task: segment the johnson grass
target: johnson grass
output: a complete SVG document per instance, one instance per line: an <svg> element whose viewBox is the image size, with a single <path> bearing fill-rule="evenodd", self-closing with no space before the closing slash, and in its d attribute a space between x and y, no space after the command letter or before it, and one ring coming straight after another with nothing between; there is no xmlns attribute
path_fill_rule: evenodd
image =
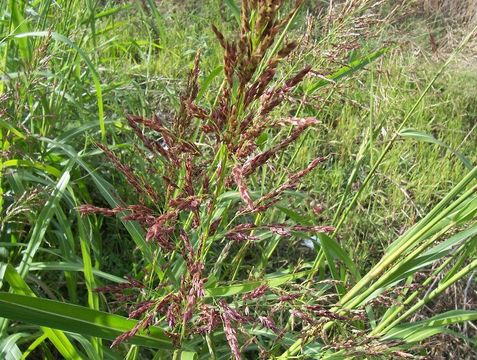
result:
<svg viewBox="0 0 477 360"><path fill-rule="evenodd" d="M475 353L476 183L476 124L475 25L467 13L453 19L429 15L414 2L349 1L325 3L295 1L115 2L76 1L56 2L46 0L34 2L1 1L1 179L0 358L34 358L223 359L473 357Z"/></svg>

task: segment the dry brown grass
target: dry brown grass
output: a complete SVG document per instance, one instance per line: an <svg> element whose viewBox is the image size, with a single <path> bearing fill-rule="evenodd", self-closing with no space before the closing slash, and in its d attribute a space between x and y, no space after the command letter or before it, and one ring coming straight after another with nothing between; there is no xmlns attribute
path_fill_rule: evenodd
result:
<svg viewBox="0 0 477 360"><path fill-rule="evenodd" d="M408 3L403 8L407 9L406 14L424 20L426 30L429 34L429 42L434 56L441 59L445 59L458 45L462 38L466 36L477 24L477 0L429 0L419 1L411 0L407 2L404 0L403 4ZM454 68L465 71L477 69L477 37L473 37L468 44L466 50L462 52Z"/></svg>
<svg viewBox="0 0 477 360"><path fill-rule="evenodd" d="M447 18L460 23L464 24L468 24L477 21L477 0L424 0L424 7L425 11L431 14L434 13L439 13L443 15Z"/></svg>

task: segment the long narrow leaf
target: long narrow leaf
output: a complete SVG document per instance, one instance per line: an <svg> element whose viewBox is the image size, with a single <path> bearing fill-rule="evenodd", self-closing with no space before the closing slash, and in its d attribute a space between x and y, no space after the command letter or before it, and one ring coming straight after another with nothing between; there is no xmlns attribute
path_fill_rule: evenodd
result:
<svg viewBox="0 0 477 360"><path fill-rule="evenodd" d="M57 349L65 358L72 359L82 359L75 348L63 332L54 328L46 327L41 326L41 329ZM3 273L4 279L10 286L10 291L28 298L35 299L35 295L17 271L10 265L0 263L0 273ZM0 313L0 317L7 319L10 319L10 317ZM2 326L6 326L7 322L2 319ZM8 295L15 295L8 293L4 293Z"/></svg>
<svg viewBox="0 0 477 360"><path fill-rule="evenodd" d="M20 39L26 39L30 37L50 37L57 41L61 42L67 45L76 51L85 62L93 80L95 88L97 101L99 122L102 136L104 138L106 135L106 131L104 119L103 101L102 94L102 90L99 75L94 65L87 54L78 46L73 42L65 36L55 32L41 31L34 32L28 32L20 34L15 35L15 38Z"/></svg>
<svg viewBox="0 0 477 360"><path fill-rule="evenodd" d="M252 281L235 284L226 285L218 287L212 288L206 288L206 297L222 297L235 295L244 293L252 291L258 287L262 285L267 285L270 287L277 287L291 281L307 275L310 271L305 271L296 273L270 277L260 281Z"/></svg>
<svg viewBox="0 0 477 360"><path fill-rule="evenodd" d="M51 300L36 298L29 296L0 292L0 316L15 320L76 333L84 335L99 337L104 339L113 340L121 334L132 329L136 325L136 321L127 319L123 317L102 312L79 306ZM150 327L147 333L137 335L130 339L131 344L155 348L163 348L168 349L172 348L172 343L162 330L156 327Z"/></svg>
<svg viewBox="0 0 477 360"><path fill-rule="evenodd" d="M23 278L27 274L30 266L37 251L40 246L51 219L54 214L54 210L62 197L70 179L70 169L72 164L69 165L61 177L46 204L40 213L36 221L27 247L23 255L21 263L20 263L18 272Z"/></svg>
<svg viewBox="0 0 477 360"><path fill-rule="evenodd" d="M318 81L310 86L307 90L307 94L311 95L317 91L320 88L327 85L331 82L336 81L346 76L350 75L364 67L377 59L390 50L390 48L385 47L363 57L359 59L353 61L346 65L327 77L328 81L323 79Z"/></svg>
<svg viewBox="0 0 477 360"><path fill-rule="evenodd" d="M468 158L458 151L449 146L436 138L430 134L425 133L414 129L404 129L398 133L402 137L430 143L438 145L447 149L453 153L463 163L467 169L472 170L473 166L472 162Z"/></svg>

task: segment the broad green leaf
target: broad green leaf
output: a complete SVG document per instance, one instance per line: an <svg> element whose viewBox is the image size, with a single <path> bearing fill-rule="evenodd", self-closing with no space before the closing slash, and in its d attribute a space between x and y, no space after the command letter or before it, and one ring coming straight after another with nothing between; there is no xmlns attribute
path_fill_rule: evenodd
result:
<svg viewBox="0 0 477 360"><path fill-rule="evenodd" d="M452 236L448 239L442 242L413 259L401 265L389 279L387 284L383 285L383 290L413 274L450 254L457 245L477 235L477 224L467 229Z"/></svg>
<svg viewBox="0 0 477 360"><path fill-rule="evenodd" d="M25 8L25 1L9 0L10 6L11 23L10 27L15 33L28 32L29 30L28 22L25 19L23 15ZM20 52L25 63L28 64L31 60L32 56L32 52L31 45L27 39L21 38L17 40L19 46Z"/></svg>
<svg viewBox="0 0 477 360"><path fill-rule="evenodd" d="M11 295L22 294L20 295L32 299L36 299L35 295L17 271L9 264L0 263L0 273L3 274L3 280L10 285L10 292L14 292L16 294L4 293L7 295ZM81 357L78 353L75 348L63 332L49 327L41 327L41 329L61 354L68 359L81 359ZM7 325L5 319L9 319L9 315L0 312L0 317L3 317L2 322L3 327ZM3 309L0 305L0 309L3 310Z"/></svg>
<svg viewBox="0 0 477 360"><path fill-rule="evenodd" d="M0 292L0 316L15 320L84 335L97 337L110 340L114 340L118 336L127 331L131 330L138 322L122 317L76 305L69 304L51 300L37 298L29 296ZM169 338L165 335L164 331L156 327L150 327L147 332L142 333L131 338L128 342L132 344L154 348L159 348L172 349L172 344Z"/></svg>
<svg viewBox="0 0 477 360"><path fill-rule="evenodd" d="M196 352L186 351L181 351L180 355L180 359L183 360L198 360L199 357L198 356Z"/></svg>
<svg viewBox="0 0 477 360"><path fill-rule="evenodd" d="M473 321L477 320L477 311L453 310L442 314L439 314L429 319L413 323L403 324L393 328L381 339L385 340L396 339L401 339L407 342L418 342L437 334L447 332L445 326L468 321Z"/></svg>
<svg viewBox="0 0 477 360"><path fill-rule="evenodd" d="M453 153L456 157L460 159L467 169L472 170L473 166L471 161L461 153L439 140L434 137L433 135L429 134L413 129L404 129L398 133L402 137L430 143L438 145L447 149Z"/></svg>
<svg viewBox="0 0 477 360"><path fill-rule="evenodd" d="M422 326L426 325L433 326L450 325L448 324L462 323L468 321L473 321L477 320L477 310L453 310L440 314L434 316L428 320L420 321L418 326Z"/></svg>
<svg viewBox="0 0 477 360"><path fill-rule="evenodd" d="M57 178L61 176L61 172L53 166L31 161L18 159L10 159L0 164L0 171L5 168L12 167L19 167L34 168L45 172Z"/></svg>

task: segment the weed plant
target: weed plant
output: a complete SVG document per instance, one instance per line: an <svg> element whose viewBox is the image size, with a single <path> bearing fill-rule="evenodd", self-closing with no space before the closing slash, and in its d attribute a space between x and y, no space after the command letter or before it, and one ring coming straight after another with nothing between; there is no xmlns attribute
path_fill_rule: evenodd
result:
<svg viewBox="0 0 477 360"><path fill-rule="evenodd" d="M475 343L469 336L477 314L471 305L474 285L477 203L473 152L475 103L459 89L452 91L446 71L471 40L474 28L439 67L417 80L401 71L388 75L408 59L399 58L403 52L392 44L370 49L368 44L381 44L386 19L378 15L388 5L373 1L346 1L326 7L281 0L225 2L219 6L168 2L169 12L149 0L117 5L87 1L84 9L77 3L2 1L2 32L1 185L2 195L0 287L0 358L14 359L43 356L50 358L204 359L241 358L406 358L434 354L424 346L429 338L458 335L468 345ZM359 72L367 88L360 93L352 82L341 88L337 83L379 60L381 71ZM166 25L178 23L185 10L196 21L188 26L196 37ZM460 288L465 300L460 310L445 305L450 290ZM133 22L147 34L147 41L134 39ZM52 20L53 8L59 11L53 30L45 26ZM306 20L304 36L297 36L301 20ZM455 115L439 127L438 120L449 114ZM109 37L120 29L126 37ZM402 216L393 210L402 205Z"/></svg>

